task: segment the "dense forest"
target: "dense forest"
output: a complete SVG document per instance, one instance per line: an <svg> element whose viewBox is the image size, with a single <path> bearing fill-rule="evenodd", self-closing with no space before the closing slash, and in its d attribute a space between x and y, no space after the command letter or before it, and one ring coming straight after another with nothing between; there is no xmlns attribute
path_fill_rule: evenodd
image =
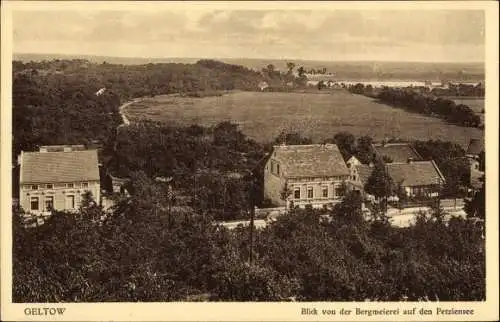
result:
<svg viewBox="0 0 500 322"><path fill-rule="evenodd" d="M57 144L88 143L96 140L105 145L113 143L115 129L121 121L117 110L121 103L131 98L153 95L185 92L192 93L207 91L220 91L237 89L246 90L256 89L261 76L257 73L243 67L203 59L195 64L162 64L130 65L94 64L84 60L57 60L25 63L13 61L13 102L14 156L22 150L32 150L39 145ZM106 89L101 96L97 92L102 88Z"/></svg>
<svg viewBox="0 0 500 322"><path fill-rule="evenodd" d="M286 301L403 301L479 301L485 299L485 252L481 229L469 220L456 218L444 223L439 209L430 217L420 216L416 224L408 228L391 228L383 215L368 223L362 218L359 198L347 196L343 203L327 210L294 209L286 216L262 230L254 231L253 243L249 244L249 230L244 228L229 231L212 223L213 218L193 213L169 213L156 207L161 192L144 176L133 198L104 222L92 220L102 215L99 207L89 203L82 206L78 215L56 214L40 227L27 230L14 223L13 260L13 302L98 302L121 301Z"/></svg>
<svg viewBox="0 0 500 322"><path fill-rule="evenodd" d="M376 90L370 85L365 86L360 83L348 87L352 93L365 95L376 98L383 103L399 108L405 109L409 111L427 115L437 116L442 118L448 122L468 127L478 127L483 126L480 118L469 106L462 104L456 104L453 100L438 97L430 94L421 93L422 89L409 87L405 88L396 88L384 87L380 90Z"/></svg>

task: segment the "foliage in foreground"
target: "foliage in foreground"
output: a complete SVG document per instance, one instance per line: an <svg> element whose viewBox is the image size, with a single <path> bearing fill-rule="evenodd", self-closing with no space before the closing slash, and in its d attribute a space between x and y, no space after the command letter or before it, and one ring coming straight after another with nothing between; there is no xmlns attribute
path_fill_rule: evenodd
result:
<svg viewBox="0 0 500 322"><path fill-rule="evenodd" d="M213 225L209 216L173 214L174 220L170 223L165 212L154 210L150 189L143 187L138 193L139 198L133 198L102 224L96 224L85 215L76 217L68 214L56 214L42 227L26 230L18 224L14 224L13 275L13 301L19 302L184 301L201 294L214 301L280 301L292 297L302 301L401 300L482 300L485 296L485 267L484 244L480 230L471 222L461 219L451 219L448 224L434 218L420 218L414 226L406 229L391 228L386 221L364 222L356 198L347 198L346 203L332 209L294 209L285 217L261 231L254 232L253 262L248 264L249 230L244 228L229 231ZM96 209L87 208L83 212L95 215ZM332 218L330 222L320 221L321 215Z"/></svg>

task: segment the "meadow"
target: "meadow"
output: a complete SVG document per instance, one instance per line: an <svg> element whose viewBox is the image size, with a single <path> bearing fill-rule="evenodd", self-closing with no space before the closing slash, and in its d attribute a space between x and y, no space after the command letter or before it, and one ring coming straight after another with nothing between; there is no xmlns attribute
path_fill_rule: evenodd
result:
<svg viewBox="0 0 500 322"><path fill-rule="evenodd" d="M340 131L347 131L357 136L368 135L377 140L393 137L408 140L440 139L454 142L466 147L471 138L479 138L485 134L482 130L475 128L468 128L450 124L437 118L411 113L399 108L395 108L379 103L375 100L361 95L354 95L344 91L332 91L323 94L260 92L236 92L217 97L192 98L175 95L165 95L148 98L130 105L126 109L126 113L130 120L150 119L176 125L200 124L207 126L214 125L222 121L229 121L239 124L241 130L250 137L261 142L270 142L282 131L295 131L307 136L317 143L332 137Z"/></svg>

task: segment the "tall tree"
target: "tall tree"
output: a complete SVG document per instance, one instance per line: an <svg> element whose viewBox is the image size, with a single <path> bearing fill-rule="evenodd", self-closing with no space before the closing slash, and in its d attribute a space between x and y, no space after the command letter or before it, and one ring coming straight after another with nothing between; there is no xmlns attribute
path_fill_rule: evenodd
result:
<svg viewBox="0 0 500 322"><path fill-rule="evenodd" d="M350 157L355 154L356 146L356 140L354 135L348 132L339 132L334 136L333 141L338 146L341 153L345 160L346 160ZM331 142L333 140L327 140Z"/></svg>
<svg viewBox="0 0 500 322"><path fill-rule="evenodd" d="M470 200L466 200L465 203L464 209L469 217L474 217L482 219L485 219L486 212L485 197L485 179L483 176L482 181L482 185L480 189L475 193L474 197Z"/></svg>
<svg viewBox="0 0 500 322"><path fill-rule="evenodd" d="M357 139L356 151L356 155L360 162L364 164L368 164L372 162L374 162L375 157L373 156L375 155L373 150L372 143L373 145L373 140L371 137L367 136L362 136Z"/></svg>
<svg viewBox="0 0 500 322"><path fill-rule="evenodd" d="M380 161L377 161L374 166L374 168L364 188L366 192L376 197L378 200L385 199L391 195L394 191L394 183L392 179L389 175L386 167L384 163Z"/></svg>

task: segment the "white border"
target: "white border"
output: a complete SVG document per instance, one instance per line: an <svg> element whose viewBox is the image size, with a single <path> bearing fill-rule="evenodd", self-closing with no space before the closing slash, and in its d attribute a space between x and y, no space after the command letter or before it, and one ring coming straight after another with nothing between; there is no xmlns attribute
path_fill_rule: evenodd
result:
<svg viewBox="0 0 500 322"><path fill-rule="evenodd" d="M28 2L4 1L2 5L2 47L1 136L1 228L1 320L16 320L20 321L43 320L44 316L28 316L23 313L26 308L37 307L63 307L67 310L62 317L52 316L44 319L56 321L82 320L89 321L112 320L121 321L154 321L162 320L187 321L203 320L216 321L231 321L235 320L248 321L297 321L308 320L312 321L343 320L384 320L405 321L412 320L412 316L375 316L371 317L350 315L351 316L307 316L299 314L302 307L314 307L318 309L342 308L351 309L358 307L365 309L379 308L396 309L426 308L435 311L435 307L448 308L468 308L476 310L474 316L414 316L414 320L458 321L473 320L498 320L498 313L498 197L498 45L498 3L491 1L369 2L196 2L139 2ZM487 178L487 223L486 227L487 285L487 302L449 302L435 303L409 302L357 303L353 302L281 303L109 303L83 304L11 304L12 273L11 260L11 177L10 173L11 155L11 112L12 10L110 10L157 10L158 6L166 6L172 10L241 9L263 10L276 9L371 9L375 10L450 9L464 10L477 9L486 10L486 84L487 88L486 103L486 144L488 148L486 170Z"/></svg>

